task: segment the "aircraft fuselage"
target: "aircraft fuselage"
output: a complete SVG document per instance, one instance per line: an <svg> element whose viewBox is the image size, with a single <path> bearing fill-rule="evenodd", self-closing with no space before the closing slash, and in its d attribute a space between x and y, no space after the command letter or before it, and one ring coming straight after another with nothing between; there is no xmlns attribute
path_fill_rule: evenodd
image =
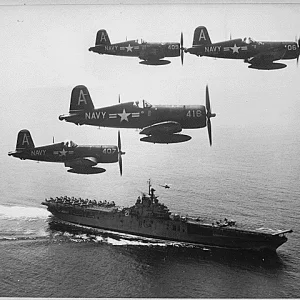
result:
<svg viewBox="0 0 300 300"><path fill-rule="evenodd" d="M89 50L100 54L114 55L121 56L138 57L144 60L158 60L165 57L175 57L180 56L180 43L148 43L144 42L140 43L135 40L131 40L124 42L107 45L98 45L89 48Z"/></svg>
<svg viewBox="0 0 300 300"><path fill-rule="evenodd" d="M66 162L87 157L92 157L96 159L96 163L109 163L118 162L118 147L113 145L89 146L85 146L67 147L63 142L50 145L37 147L30 149L25 149L21 151L12 152L10 155L24 160L26 159L38 161L53 162L66 163Z"/></svg>
<svg viewBox="0 0 300 300"><path fill-rule="evenodd" d="M141 108L132 102L126 103L104 108L81 112L77 114L73 115L60 116L60 120L64 120L80 125L86 124L86 125L121 128L144 128L153 124L168 121L174 121L179 123L183 129L196 128L201 128L206 126L206 114L205 107L201 105L162 106L154 106Z"/></svg>
<svg viewBox="0 0 300 300"><path fill-rule="evenodd" d="M191 48L187 49L187 52L194 54L198 56L204 56L221 58L236 59L248 59L257 55L261 53L272 51L272 49L282 49L282 55L279 59L293 59L298 57L299 50L298 46L296 42L254 42L249 44L245 42L241 39L233 39L235 40L224 41L226 42L213 43L208 45L204 45L194 46Z"/></svg>

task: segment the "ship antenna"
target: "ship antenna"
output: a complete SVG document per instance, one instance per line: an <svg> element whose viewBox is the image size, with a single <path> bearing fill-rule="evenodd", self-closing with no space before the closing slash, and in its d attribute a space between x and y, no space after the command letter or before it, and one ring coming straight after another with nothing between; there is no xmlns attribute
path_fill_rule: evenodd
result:
<svg viewBox="0 0 300 300"><path fill-rule="evenodd" d="M150 195L151 181L151 179L149 179L148 182L149 187L149 191L148 194Z"/></svg>

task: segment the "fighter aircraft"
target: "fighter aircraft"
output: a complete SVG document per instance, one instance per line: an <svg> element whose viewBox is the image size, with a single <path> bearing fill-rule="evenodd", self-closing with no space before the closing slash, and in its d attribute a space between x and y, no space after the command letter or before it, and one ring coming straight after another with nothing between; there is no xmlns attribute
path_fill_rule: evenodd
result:
<svg viewBox="0 0 300 300"><path fill-rule="evenodd" d="M274 61L292 59L297 59L297 64L299 59L300 49L300 39L296 42L273 42L255 41L251 38L237 39L231 39L226 41L215 43L211 42L207 29L203 26L199 26L194 30L193 44L191 48L185 49L186 52L199 56L206 56L219 58L236 59L243 59L245 63L249 63L249 68L266 70L286 68L286 64L280 63L274 63Z"/></svg>
<svg viewBox="0 0 300 300"><path fill-rule="evenodd" d="M99 163L112 163L119 162L120 173L122 176L122 156L124 153L121 149L121 140L119 131L118 133L118 146L112 145L87 146L79 145L70 140L58 143L37 147L35 147L33 140L29 131L23 128L18 134L16 148L15 152L9 152L8 155L19 158L22 160L28 159L38 161L55 162L64 163L65 167L69 167L68 172L80 174L92 174L105 172L106 170L102 168L93 167Z"/></svg>
<svg viewBox="0 0 300 300"><path fill-rule="evenodd" d="M212 145L211 123L210 118L217 116L211 112L208 87L206 85L206 108L202 105L152 105L144 100L141 108L138 102L133 102L121 103L107 107L96 109L95 108L88 90L85 86L79 85L72 89L69 114L59 116L59 120L64 120L79 125L89 125L103 127L128 128L135 128L142 129L139 134L147 135L139 140L154 143L177 143L187 141L191 139L189 135L178 134L183 129L202 128L207 126L210 144Z"/></svg>
<svg viewBox="0 0 300 300"><path fill-rule="evenodd" d="M169 60L162 60L163 58L168 57L176 57L181 56L181 62L183 63L184 48L183 47L183 35L181 32L181 38L180 43L169 43L150 43L143 41L133 40L112 44L111 43L106 30L102 29L97 32L95 46L89 48L89 51L92 51L96 53L103 54L121 56L137 57L142 60L139 64L154 65L163 65L171 63Z"/></svg>
<svg viewBox="0 0 300 300"><path fill-rule="evenodd" d="M170 185L168 184L161 185L160 183L160 186L166 188L164 189L169 189L170 187Z"/></svg>

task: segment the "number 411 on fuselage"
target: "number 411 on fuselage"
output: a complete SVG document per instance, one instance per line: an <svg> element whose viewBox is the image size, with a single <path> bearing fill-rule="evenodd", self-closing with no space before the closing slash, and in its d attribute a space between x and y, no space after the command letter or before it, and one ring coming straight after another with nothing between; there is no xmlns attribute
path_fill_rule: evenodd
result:
<svg viewBox="0 0 300 300"><path fill-rule="evenodd" d="M212 145L211 123L210 118L217 116L211 112L208 87L206 85L206 107L202 105L152 105L143 100L143 105L141 108L138 102L133 102L121 103L114 105L97 109L95 108L88 90L85 86L80 85L73 88L71 95L69 114L59 116L59 120L64 120L79 125L88 125L102 127L125 128L136 128L141 129L140 133L147 136L139 140L154 143L177 143L187 141L191 139L189 135L178 134L184 129L189 129L202 128L207 126L210 144Z"/></svg>

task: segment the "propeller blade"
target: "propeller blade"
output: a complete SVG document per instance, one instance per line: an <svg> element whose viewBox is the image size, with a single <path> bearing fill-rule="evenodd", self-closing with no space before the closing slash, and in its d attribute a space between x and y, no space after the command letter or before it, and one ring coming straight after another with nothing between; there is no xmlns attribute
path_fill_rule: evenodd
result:
<svg viewBox="0 0 300 300"><path fill-rule="evenodd" d="M300 37L298 40L298 52L297 61L297 65L298 67L298 63L300 52Z"/></svg>
<svg viewBox="0 0 300 300"><path fill-rule="evenodd" d="M208 85L206 85L206 108L208 113L210 114L211 112L210 103L209 94Z"/></svg>
<svg viewBox="0 0 300 300"><path fill-rule="evenodd" d="M212 133L210 117L211 118L216 116L216 114L211 112L210 100L209 93L208 85L206 85L206 109L207 125L209 140L210 146L212 146Z"/></svg>
<svg viewBox="0 0 300 300"><path fill-rule="evenodd" d="M118 131L118 155L119 167L121 177L122 175L122 155L126 153L124 152L122 152L121 147L121 142L120 131Z"/></svg>
<svg viewBox="0 0 300 300"><path fill-rule="evenodd" d="M207 120L207 126L208 130L209 140L210 146L212 146L212 135L211 126L211 122L209 118Z"/></svg>
<svg viewBox="0 0 300 300"><path fill-rule="evenodd" d="M118 147L120 153L121 151L121 142L120 131L118 131Z"/></svg>
<svg viewBox="0 0 300 300"><path fill-rule="evenodd" d="M183 47L183 32L181 32L181 37L180 42L181 50Z"/></svg>
<svg viewBox="0 0 300 300"><path fill-rule="evenodd" d="M123 156L119 155L119 166L120 174L122 177L122 157Z"/></svg>
<svg viewBox="0 0 300 300"><path fill-rule="evenodd" d="M120 95L119 93L118 103L120 104Z"/></svg>
<svg viewBox="0 0 300 300"><path fill-rule="evenodd" d="M181 62L183 66L184 53L183 42L183 33L181 32L180 46L180 50Z"/></svg>

